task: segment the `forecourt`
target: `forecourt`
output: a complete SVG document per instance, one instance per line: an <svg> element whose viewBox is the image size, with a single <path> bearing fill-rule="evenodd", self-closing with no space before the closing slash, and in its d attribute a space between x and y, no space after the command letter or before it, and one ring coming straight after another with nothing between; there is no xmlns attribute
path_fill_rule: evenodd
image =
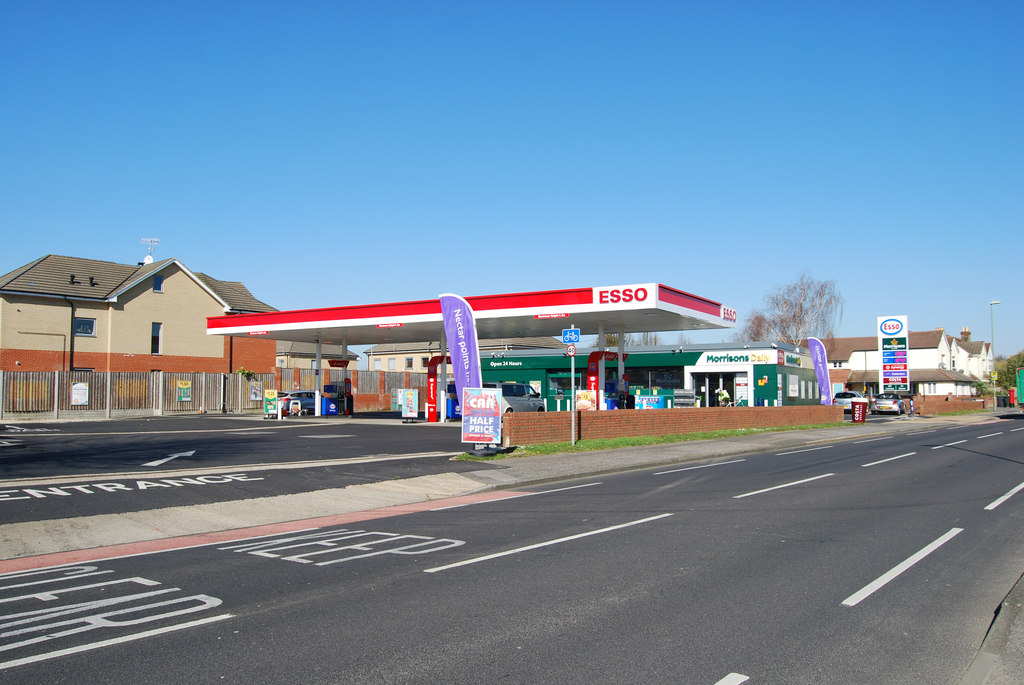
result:
<svg viewBox="0 0 1024 685"><path fill-rule="evenodd" d="M577 327L583 335L598 335L598 345L603 346L605 332L619 332L621 365L622 342L625 333L640 332L722 329L735 327L737 317L736 310L709 299L658 283L642 283L623 285L583 287L568 289L465 297L473 311L479 338L510 338L534 336L559 336L564 328ZM286 341L315 343L317 347L316 367L320 368L320 350L322 343L340 345L346 354L348 346L440 341L443 350L447 350L439 299L209 317L206 332L211 335L258 336ZM604 385L604 365L599 365L599 388ZM442 364L441 377L445 377L446 370Z"/></svg>

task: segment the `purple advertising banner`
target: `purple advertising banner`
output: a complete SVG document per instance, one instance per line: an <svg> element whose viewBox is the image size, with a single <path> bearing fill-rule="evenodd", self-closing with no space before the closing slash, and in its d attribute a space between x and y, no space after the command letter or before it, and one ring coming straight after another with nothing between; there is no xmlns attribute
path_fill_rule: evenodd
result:
<svg viewBox="0 0 1024 685"><path fill-rule="evenodd" d="M465 388L481 388L481 373L477 334L472 310L468 302L460 296L449 293L439 295L442 311L442 317L449 353L451 357L457 397L461 399Z"/></svg>
<svg viewBox="0 0 1024 685"><path fill-rule="evenodd" d="M833 405L833 398L831 382L829 378L827 354L823 344L818 338L808 338L808 345L810 354L812 358L817 379L821 393L820 405Z"/></svg>

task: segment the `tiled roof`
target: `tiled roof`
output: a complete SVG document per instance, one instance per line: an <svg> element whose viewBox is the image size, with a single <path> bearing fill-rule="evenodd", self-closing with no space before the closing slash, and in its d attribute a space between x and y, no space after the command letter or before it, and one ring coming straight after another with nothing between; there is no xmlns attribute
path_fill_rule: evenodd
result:
<svg viewBox="0 0 1024 685"><path fill-rule="evenodd" d="M175 262L191 275L187 269L173 258L141 265L127 265L111 262L56 255L47 255L0 277L0 291L95 300L106 300L114 297L127 287L141 281ZM273 307L256 299L242 283L219 281L203 274L195 274L196 278L233 312L264 312L275 311Z"/></svg>

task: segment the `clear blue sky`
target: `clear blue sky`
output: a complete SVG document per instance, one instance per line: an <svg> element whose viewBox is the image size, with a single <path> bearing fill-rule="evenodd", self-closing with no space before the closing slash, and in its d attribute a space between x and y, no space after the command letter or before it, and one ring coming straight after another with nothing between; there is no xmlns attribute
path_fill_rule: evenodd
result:
<svg viewBox="0 0 1024 685"><path fill-rule="evenodd" d="M839 335L873 335L877 315L908 315L911 330L972 328L974 339L991 340L990 301L995 299L995 351L1003 356L1024 349L1024 230L1024 3L1018 2L307 2L64 2L6 0L0 13L0 221L4 235L0 274L49 253L132 263L146 254L140 238L159 237L156 258L177 257L193 270L245 283L256 296L281 310L426 298L448 291L469 295L656 281L723 302L745 315L773 288L802 274L835 281L846 302ZM719 342L732 334L690 335L691 342Z"/></svg>

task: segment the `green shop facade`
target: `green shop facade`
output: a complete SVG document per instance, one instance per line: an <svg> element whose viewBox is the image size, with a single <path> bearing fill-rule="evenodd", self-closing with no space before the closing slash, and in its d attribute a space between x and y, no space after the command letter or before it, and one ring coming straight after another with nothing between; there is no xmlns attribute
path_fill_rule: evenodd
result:
<svg viewBox="0 0 1024 685"><path fill-rule="evenodd" d="M699 407L718 406L719 389L724 389L736 406L770 406L815 405L820 404L820 391L808 349L784 344L754 343L725 343L705 346L657 346L626 348L621 365L615 350L580 349L573 361L567 353L548 350L514 350L484 355L481 360L482 379L486 382L512 381L528 383L541 394L549 411L568 410L573 388L588 388L588 360L595 351L594 359L602 358L605 366L604 407L609 408L646 406L654 397L659 407ZM570 372L575 365L575 380Z"/></svg>

